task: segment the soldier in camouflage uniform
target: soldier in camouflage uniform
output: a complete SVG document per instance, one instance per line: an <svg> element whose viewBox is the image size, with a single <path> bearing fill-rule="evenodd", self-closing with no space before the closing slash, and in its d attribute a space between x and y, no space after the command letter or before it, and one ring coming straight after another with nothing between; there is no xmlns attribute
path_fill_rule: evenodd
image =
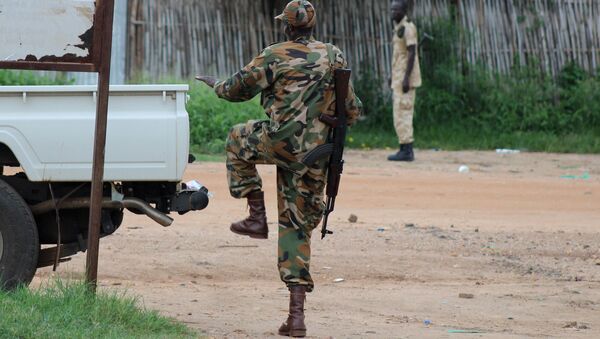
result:
<svg viewBox="0 0 600 339"><path fill-rule="evenodd" d="M391 7L392 17L395 23L393 41L392 87L394 98L393 106L394 112L394 124L399 140L400 150L387 158L391 161L414 161L413 143L414 141L413 132L413 124L414 106L416 94L416 89L421 86L421 77L418 52L417 30L415 25L407 19L408 5L408 0L394 0Z"/></svg>
<svg viewBox="0 0 600 339"><path fill-rule="evenodd" d="M314 284L310 272L311 234L321 221L324 209L323 193L326 182L326 158L309 167L302 163L303 156L318 146L326 143L330 128L318 119L321 113L333 115L335 110L335 96L333 76L334 69L348 67L341 51L335 46L314 40L312 32L316 22L316 12L312 4L305 0L296 0L288 3L283 13L276 18L284 23L288 41L270 46L244 68L227 80L219 81L210 77L196 77L214 87L217 95L226 100L236 102L250 100L261 92L263 106L269 119L249 122L232 127L226 145L228 178L231 195L236 198L247 198L250 214L246 219L231 225L231 232L260 239L267 239L268 232L261 178L256 169L256 164L273 164L277 166L277 185L279 218L278 265L281 279L290 289L290 310L288 318L278 331L281 335L303 337L307 333L304 321L304 305L305 293L313 290ZM362 106L351 85L346 102L349 124L353 124L359 116Z"/></svg>

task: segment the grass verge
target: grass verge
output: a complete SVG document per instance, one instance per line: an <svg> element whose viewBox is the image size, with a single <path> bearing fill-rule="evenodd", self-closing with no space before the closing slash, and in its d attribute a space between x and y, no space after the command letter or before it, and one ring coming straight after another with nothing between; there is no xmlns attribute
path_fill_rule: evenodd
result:
<svg viewBox="0 0 600 339"><path fill-rule="evenodd" d="M469 127L468 122L462 121L426 125L426 122L417 120L415 122L415 147L422 149L465 150L493 150L497 148L507 148L538 152L577 153L600 153L600 129L589 128L575 132L566 132L559 134L550 131L505 131L493 128ZM249 102L241 103L229 103L216 97L213 91L201 84L192 84L190 92L191 99L186 108L190 114L192 153L196 154L199 161L212 162L222 162L227 134L230 128L237 124L253 119L266 119L264 112L257 98ZM386 118L375 124L368 122L360 122L349 132L347 147L357 149L365 149L398 148L398 143L391 121L391 108L386 106ZM218 156L210 156L206 154L215 154Z"/></svg>
<svg viewBox="0 0 600 339"><path fill-rule="evenodd" d="M84 283L65 283L58 281L52 283L48 286L35 290L24 288L11 292L0 292L0 338L198 338L198 334L173 320L161 316L156 312L143 309L136 298L117 293L98 292L96 297L90 295Z"/></svg>
<svg viewBox="0 0 600 339"><path fill-rule="evenodd" d="M214 153L210 154L206 153L203 149L196 147L192 147L191 149L191 153L195 156L196 160L196 162L225 162L226 160L225 152L219 153Z"/></svg>
<svg viewBox="0 0 600 339"><path fill-rule="evenodd" d="M416 125L415 138L415 147L421 149L439 149L452 151L465 150L493 150L499 148L507 148L535 152L595 154L600 153L600 130L596 131L590 130L579 133L567 133L560 135L547 132L521 132L503 133L456 127L438 128L420 128ZM347 142L349 148L361 149L386 148L398 148L398 142L395 132L387 130L370 130L358 128L350 132Z"/></svg>

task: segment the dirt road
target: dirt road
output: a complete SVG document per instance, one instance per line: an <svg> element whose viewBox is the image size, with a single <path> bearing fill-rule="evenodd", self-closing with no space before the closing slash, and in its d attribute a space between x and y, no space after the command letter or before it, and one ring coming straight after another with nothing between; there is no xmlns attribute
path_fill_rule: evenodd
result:
<svg viewBox="0 0 600 339"><path fill-rule="evenodd" d="M492 152L417 152L418 162L411 164L394 164L385 162L386 151L350 152L337 210L331 219L335 235L323 241L314 236L312 270L318 286L307 302L309 335L321 338L600 338L600 156L537 154L498 155ZM228 232L228 224L246 214L244 202L231 199L227 192L224 163L204 163L190 166L185 177L199 179L216 194L207 211L176 218L174 226L164 229L142 217L127 214L125 223L116 235L103 240L101 247L100 280L104 286L140 295L147 308L157 309L215 337L271 337L286 316L287 292L279 281L276 266L276 210L273 168L263 167L271 231L269 241L250 240ZM84 255L60 267L63 275L84 270ZM459 165L469 165L470 173L458 173ZM46 270L38 274L38 282L52 275ZM474 334L453 333L454 330L476 330ZM358 216L358 223L347 222L350 214ZM474 298L458 298L461 293L471 294Z"/></svg>

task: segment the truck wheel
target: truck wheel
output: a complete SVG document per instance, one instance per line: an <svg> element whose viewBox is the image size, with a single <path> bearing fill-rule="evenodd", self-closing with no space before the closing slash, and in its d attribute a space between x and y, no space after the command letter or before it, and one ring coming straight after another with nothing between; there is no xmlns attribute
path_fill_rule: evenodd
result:
<svg viewBox="0 0 600 339"><path fill-rule="evenodd" d="M30 283L35 273L37 267L39 251L39 243L38 232L35 220L28 205L16 191L4 181L0 180L0 288L7 289L13 289L20 285L26 285Z"/></svg>

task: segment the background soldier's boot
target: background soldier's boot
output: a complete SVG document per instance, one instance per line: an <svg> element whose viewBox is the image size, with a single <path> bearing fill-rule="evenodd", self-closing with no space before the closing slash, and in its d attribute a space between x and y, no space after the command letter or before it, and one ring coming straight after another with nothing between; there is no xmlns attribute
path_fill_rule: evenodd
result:
<svg viewBox="0 0 600 339"><path fill-rule="evenodd" d="M395 154L389 156L388 159L390 161L405 161L410 162L414 161L413 143L409 143L411 144L406 144L400 145L400 151Z"/></svg>
<svg viewBox="0 0 600 339"><path fill-rule="evenodd" d="M265 206L264 199L264 192L260 191L256 191L249 194L247 198L249 208L250 216L243 220L232 224L230 230L236 234L248 236L257 239L268 239L268 229Z"/></svg>
<svg viewBox="0 0 600 339"><path fill-rule="evenodd" d="M289 287L290 293L289 315L287 321L283 323L279 329L279 334L283 336L298 337L305 337L307 332L305 323L304 322L304 304L306 296L306 286L298 285Z"/></svg>

